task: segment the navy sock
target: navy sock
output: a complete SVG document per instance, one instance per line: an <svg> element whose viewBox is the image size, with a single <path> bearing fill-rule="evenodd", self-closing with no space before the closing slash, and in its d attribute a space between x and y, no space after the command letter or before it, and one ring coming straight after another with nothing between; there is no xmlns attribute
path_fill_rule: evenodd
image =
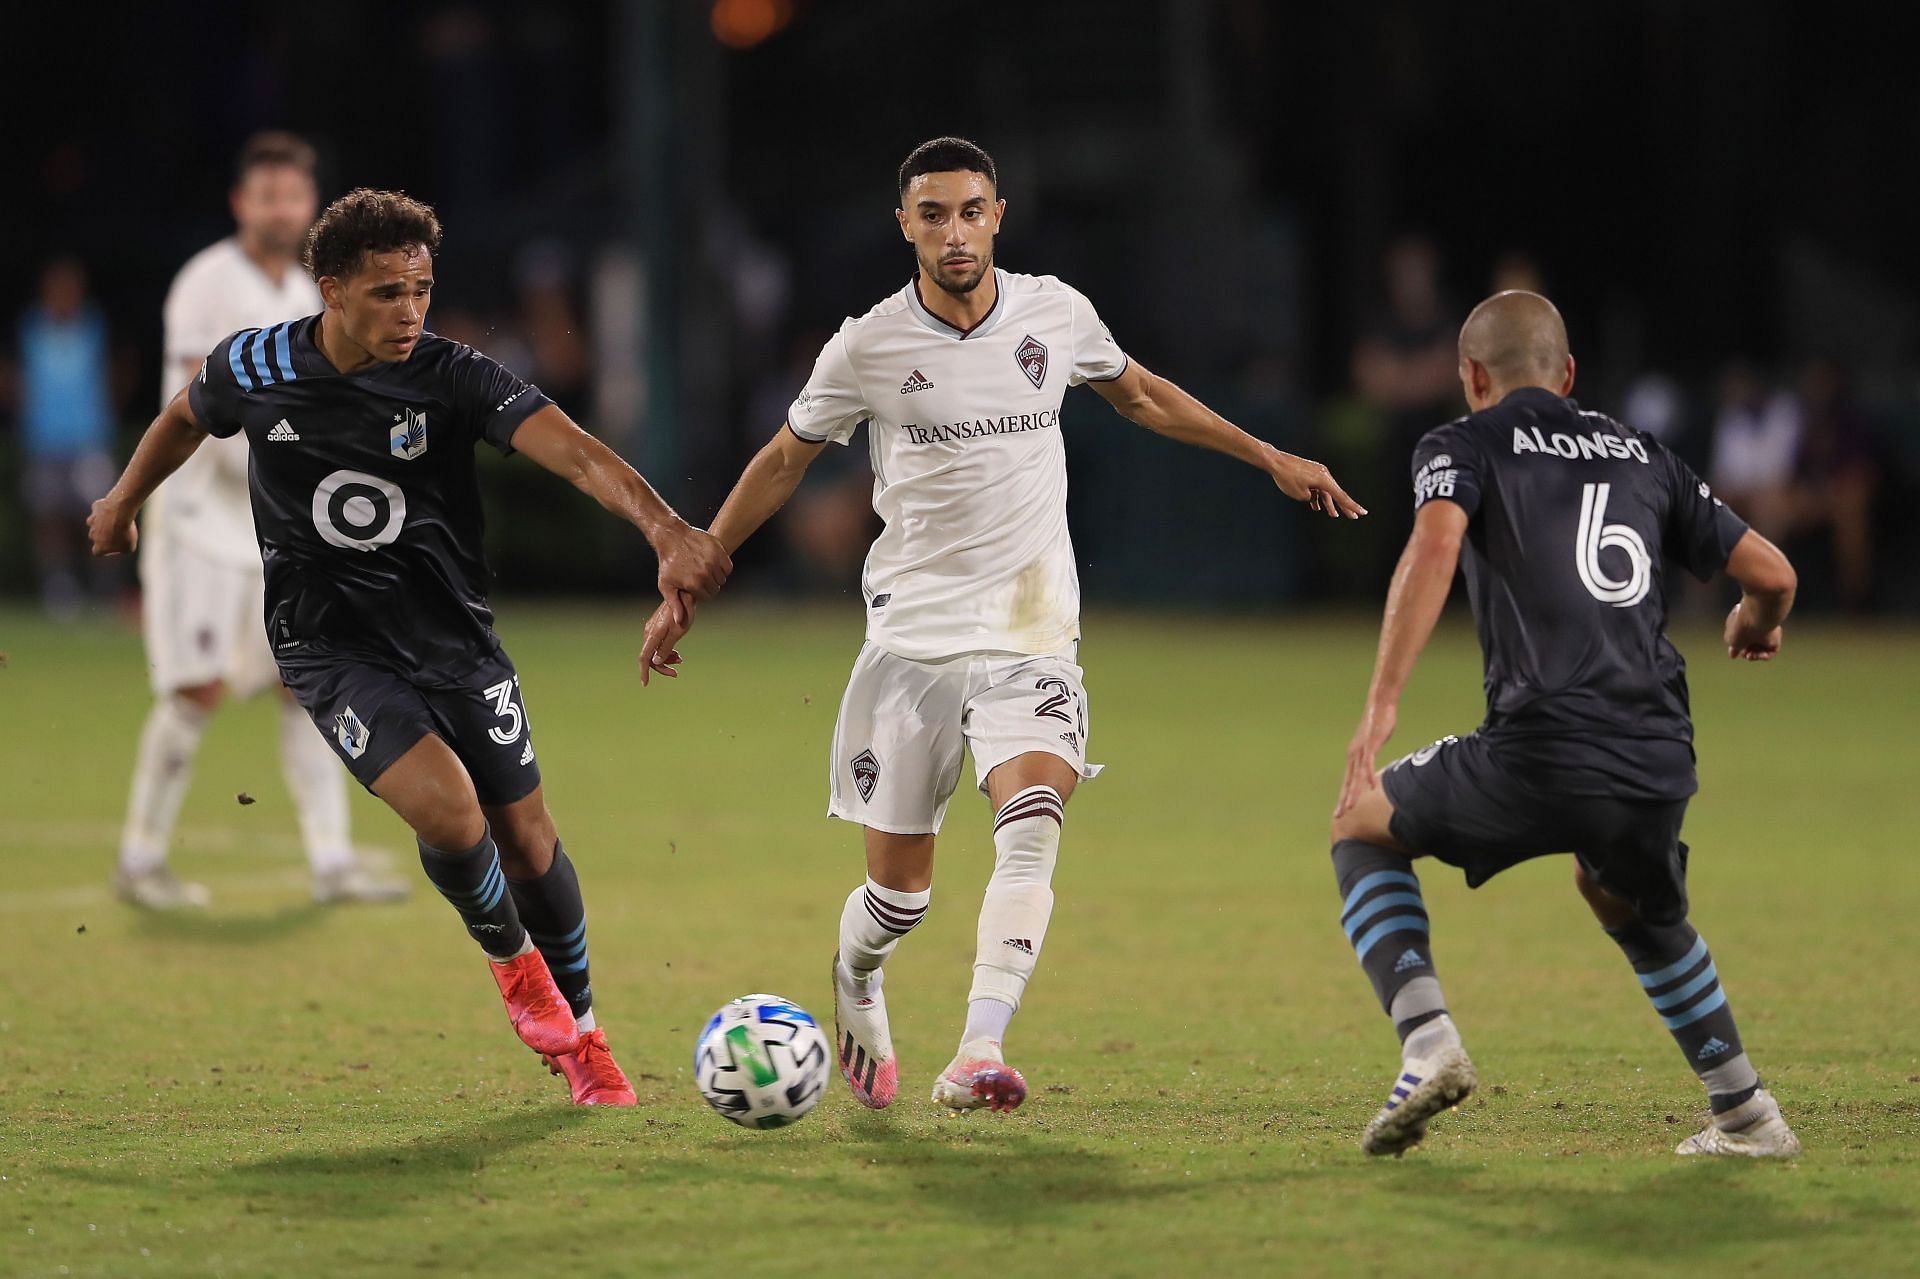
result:
<svg viewBox="0 0 1920 1279"><path fill-rule="evenodd" d="M491 958L505 960L519 953L527 937L500 866L497 849L488 832L470 849L454 852L438 849L418 840L421 863L428 878L460 915L471 936Z"/></svg>
<svg viewBox="0 0 1920 1279"><path fill-rule="evenodd" d="M1632 964L1644 990L1692 1068L1708 1090L1711 1110L1718 1115L1749 1100L1761 1084L1746 1054L1705 940L1685 920L1669 926L1640 922L1607 931Z"/></svg>
<svg viewBox="0 0 1920 1279"><path fill-rule="evenodd" d="M586 1015L592 1004L584 906L576 872L563 847L556 841L553 861L548 871L534 880L507 880L521 919L577 1019Z"/></svg>
<svg viewBox="0 0 1920 1279"><path fill-rule="evenodd" d="M1333 845L1332 860L1343 901L1341 924L1384 1009L1394 1021L1396 1031L1403 1042L1412 1030L1446 1012L1446 1005L1433 965L1429 936L1429 921L1411 859L1397 852L1355 840L1342 840Z"/></svg>

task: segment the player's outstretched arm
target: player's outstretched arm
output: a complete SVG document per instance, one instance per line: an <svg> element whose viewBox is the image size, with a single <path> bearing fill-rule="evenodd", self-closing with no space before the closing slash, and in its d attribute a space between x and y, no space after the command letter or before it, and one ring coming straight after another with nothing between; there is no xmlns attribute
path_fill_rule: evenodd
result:
<svg viewBox="0 0 1920 1279"><path fill-rule="evenodd" d="M709 530L730 555L787 502L812 462L825 447L825 441L809 441L797 435L784 423L771 440L754 456L725 501ZM664 603L649 621L640 660L643 686L655 672L672 679L682 658L675 647L694 622L691 610L681 619Z"/></svg>
<svg viewBox="0 0 1920 1279"><path fill-rule="evenodd" d="M1336 519L1343 516L1358 519L1368 512L1347 495L1323 464L1287 453L1242 431L1172 382L1154 374L1133 360L1117 378L1088 383L1126 418L1169 439L1222 452L1268 473L1284 494Z"/></svg>
<svg viewBox="0 0 1920 1279"><path fill-rule="evenodd" d="M187 461L207 437L194 417L184 388L165 407L143 435L125 470L108 494L94 502L87 523L93 555L106 556L134 551L138 538L136 515L161 482Z"/></svg>
<svg viewBox="0 0 1920 1279"><path fill-rule="evenodd" d="M689 526L634 469L598 439L581 429L558 406L548 405L529 416L513 433L512 446L545 469L562 477L610 511L636 526L654 549L659 559L658 585L664 601L690 624L691 601L709 598L720 589L731 570L731 558L712 535Z"/></svg>
<svg viewBox="0 0 1920 1279"><path fill-rule="evenodd" d="M1428 642L1449 594L1469 516L1461 506L1445 499L1426 502L1417 513L1415 528L1394 573L1385 610L1376 661L1363 715L1349 746L1345 776L1335 812L1336 819L1351 809L1365 792L1376 786L1375 759L1397 727L1397 703L1420 653Z"/></svg>
<svg viewBox="0 0 1920 1279"><path fill-rule="evenodd" d="M1797 589L1797 574L1783 553L1767 539L1750 529L1741 536L1727 561L1726 572L1742 587L1742 598L1727 618L1724 636L1730 659L1766 662L1778 653L1782 640L1782 624L1791 610Z"/></svg>

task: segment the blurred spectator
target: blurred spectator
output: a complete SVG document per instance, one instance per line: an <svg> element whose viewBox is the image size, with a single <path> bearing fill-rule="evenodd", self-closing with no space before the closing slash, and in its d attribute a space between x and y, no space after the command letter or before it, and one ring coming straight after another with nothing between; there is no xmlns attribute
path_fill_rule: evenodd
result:
<svg viewBox="0 0 1920 1279"><path fill-rule="evenodd" d="M1872 514L1879 478L1870 435L1842 369L1831 360L1816 358L1804 364L1799 380L1801 430L1794 479L1792 513L1795 532L1825 532L1830 536L1835 582L1840 604L1852 611L1865 608L1871 600L1873 584Z"/></svg>
<svg viewBox="0 0 1920 1279"><path fill-rule="evenodd" d="M1780 542L1792 532L1793 472L1802 434L1801 411L1792 394L1782 391L1770 395L1759 373L1750 364L1735 362L1723 371L1720 382L1719 406L1714 426L1709 479L1720 495L1765 536Z"/></svg>
<svg viewBox="0 0 1920 1279"><path fill-rule="evenodd" d="M1685 396L1673 378L1656 371L1647 371L1636 376L1628 385L1621 399L1620 414L1626 424L1651 435L1669 448L1675 448L1687 432Z"/></svg>
<svg viewBox="0 0 1920 1279"><path fill-rule="evenodd" d="M112 578L87 556L84 522L92 501L105 493L116 477L110 450L115 426L109 384L108 330L99 308L89 299L85 269L76 259L62 258L49 263L41 276L39 301L25 310L20 323L20 417L25 463L25 500L33 522L33 549L42 602L50 614L65 621L77 617L83 598L82 575L97 588Z"/></svg>
<svg viewBox="0 0 1920 1279"><path fill-rule="evenodd" d="M1459 412L1456 341L1458 317L1443 296L1439 252L1425 236L1407 235L1392 242L1383 256L1384 303L1355 346L1350 366L1359 404L1341 433L1365 438L1366 468L1355 473L1361 483L1375 516L1347 552L1336 552L1345 563L1329 566L1328 579L1362 595L1370 595L1383 586L1412 526L1412 504L1405 500L1409 459L1421 436ZM1338 442L1330 441L1330 464L1345 451Z"/></svg>
<svg viewBox="0 0 1920 1279"><path fill-rule="evenodd" d="M522 375L538 383L544 392L561 404L584 405L592 376L592 357L583 319L573 299L573 264L569 251L557 241L541 240L528 245L518 253L515 264L518 291L515 327L525 339L529 361Z"/></svg>

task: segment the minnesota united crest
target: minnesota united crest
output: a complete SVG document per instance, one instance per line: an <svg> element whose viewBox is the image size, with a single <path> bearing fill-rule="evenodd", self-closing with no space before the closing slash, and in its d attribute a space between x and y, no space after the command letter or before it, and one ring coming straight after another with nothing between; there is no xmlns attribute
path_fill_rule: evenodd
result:
<svg viewBox="0 0 1920 1279"><path fill-rule="evenodd" d="M372 733L350 706L334 717L335 735L343 752L351 759L358 759L365 753Z"/></svg>
<svg viewBox="0 0 1920 1279"><path fill-rule="evenodd" d="M403 460L411 460L423 454L427 448L427 416L424 410L417 412L408 408L404 413L395 415L390 438L390 450L393 455Z"/></svg>

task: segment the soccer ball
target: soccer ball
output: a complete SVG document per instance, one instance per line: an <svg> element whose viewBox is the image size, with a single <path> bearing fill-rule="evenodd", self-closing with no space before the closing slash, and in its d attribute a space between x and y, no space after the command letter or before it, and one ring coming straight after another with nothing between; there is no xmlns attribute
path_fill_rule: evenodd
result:
<svg viewBox="0 0 1920 1279"><path fill-rule="evenodd" d="M778 1129L796 1121L810 1111L825 1093L832 1069L828 1041L812 1016L795 1004L774 994L752 994L732 1001L716 1012L700 1035L694 1053L695 1078L702 1095L717 1112L743 1128Z"/></svg>

